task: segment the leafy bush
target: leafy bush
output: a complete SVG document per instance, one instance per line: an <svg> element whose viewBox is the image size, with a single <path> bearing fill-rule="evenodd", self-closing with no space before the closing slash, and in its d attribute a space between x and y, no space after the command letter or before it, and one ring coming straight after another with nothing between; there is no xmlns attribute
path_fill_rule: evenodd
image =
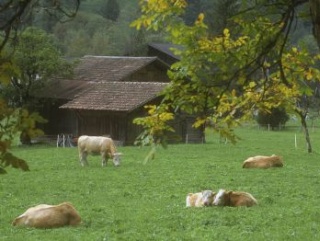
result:
<svg viewBox="0 0 320 241"><path fill-rule="evenodd" d="M273 130L279 127L279 125L285 125L285 124L289 119L289 117L285 109L280 107L281 108L273 108L269 111L259 111L256 121L257 121L259 125L264 126L268 126L269 124L272 129Z"/></svg>

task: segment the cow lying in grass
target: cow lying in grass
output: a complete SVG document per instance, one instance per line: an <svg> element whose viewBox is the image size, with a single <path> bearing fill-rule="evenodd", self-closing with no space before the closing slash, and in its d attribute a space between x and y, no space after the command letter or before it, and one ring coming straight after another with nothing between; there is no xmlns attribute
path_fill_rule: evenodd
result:
<svg viewBox="0 0 320 241"><path fill-rule="evenodd" d="M215 196L215 193L210 190L204 190L204 191L196 193L189 193L186 198L186 206L189 207L196 207L211 206Z"/></svg>
<svg viewBox="0 0 320 241"><path fill-rule="evenodd" d="M244 161L243 164L243 168L262 168L279 167L283 167L283 162L281 157L276 155L271 155L273 156L257 156L251 157Z"/></svg>
<svg viewBox="0 0 320 241"><path fill-rule="evenodd" d="M112 139L107 137L97 136L89 136L83 135L78 138L78 149L79 153L80 163L83 166L88 165L87 158L88 153L93 154L100 154L102 159L102 166L106 166L108 159L108 158L112 158L115 166L119 166L120 165L121 157L120 159L121 153L117 153L115 145Z"/></svg>
<svg viewBox="0 0 320 241"><path fill-rule="evenodd" d="M41 204L30 208L25 212L21 215L14 219L12 223L13 226L22 226L38 228L56 228L70 225L75 226L81 223L81 218L75 208L69 202L65 202L58 205L53 205Z"/></svg>
<svg viewBox="0 0 320 241"><path fill-rule="evenodd" d="M218 206L228 206L235 207L244 206L249 207L253 206L257 204L257 200L249 193L245 192L229 191L223 190L225 189L220 189L216 195L213 201L213 205Z"/></svg>

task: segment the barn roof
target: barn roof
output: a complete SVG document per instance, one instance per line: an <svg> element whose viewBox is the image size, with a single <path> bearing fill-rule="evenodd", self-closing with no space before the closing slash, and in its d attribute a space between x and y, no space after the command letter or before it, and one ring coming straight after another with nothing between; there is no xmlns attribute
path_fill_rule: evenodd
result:
<svg viewBox="0 0 320 241"><path fill-rule="evenodd" d="M119 82L116 81L112 82L108 82L100 83L90 82L91 88L88 89L82 92L72 100L65 104L60 107L66 109L75 109L82 110L80 109L91 110L119 111L129 112L143 105L157 97L162 90L168 85L167 83L151 82Z"/></svg>
<svg viewBox="0 0 320 241"><path fill-rule="evenodd" d="M78 65L74 71L75 79L83 81L105 82L116 81L121 81L126 77L153 62L157 60L157 57L133 57L111 56L89 56L89 55L81 58Z"/></svg>
<svg viewBox="0 0 320 241"><path fill-rule="evenodd" d="M72 100L76 95L85 90L92 87L91 83L103 83L108 82L121 81L135 72L157 60L157 57L132 57L110 56L85 56L80 59L78 64L74 70L74 77L71 79L55 79L51 80L41 93L37 93L38 97Z"/></svg>

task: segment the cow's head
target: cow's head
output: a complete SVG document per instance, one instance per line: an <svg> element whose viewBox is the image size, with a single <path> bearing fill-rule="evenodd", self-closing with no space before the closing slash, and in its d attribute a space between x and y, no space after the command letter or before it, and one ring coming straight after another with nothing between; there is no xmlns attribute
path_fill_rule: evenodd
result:
<svg viewBox="0 0 320 241"><path fill-rule="evenodd" d="M202 192L202 202L204 206L210 206L212 205L215 193L214 193L210 190L205 190L203 191Z"/></svg>
<svg viewBox="0 0 320 241"><path fill-rule="evenodd" d="M114 153L113 158L113 162L115 166L119 166L121 161L121 157L122 153Z"/></svg>

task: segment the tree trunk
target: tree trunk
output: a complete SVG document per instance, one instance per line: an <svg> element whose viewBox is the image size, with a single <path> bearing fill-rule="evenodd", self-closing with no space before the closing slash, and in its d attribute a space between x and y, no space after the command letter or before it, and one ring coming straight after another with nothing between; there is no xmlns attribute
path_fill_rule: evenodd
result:
<svg viewBox="0 0 320 241"><path fill-rule="evenodd" d="M308 116L300 111L295 111L299 114L302 126L305 136L307 147L308 154L309 153L313 152L312 151L311 141L310 138L307 124L306 120L306 116Z"/></svg>
<svg viewBox="0 0 320 241"><path fill-rule="evenodd" d="M307 124L305 118L303 118L302 120L301 118L301 123L304 131L307 145L307 149L308 153L311 153L312 152L312 148L310 138L308 129Z"/></svg>
<svg viewBox="0 0 320 241"><path fill-rule="evenodd" d="M200 127L201 133L202 143L206 143L206 135L205 134L206 124L204 124Z"/></svg>
<svg viewBox="0 0 320 241"><path fill-rule="evenodd" d="M31 139L29 135L26 131L22 131L20 137L20 142L24 145L31 145Z"/></svg>

